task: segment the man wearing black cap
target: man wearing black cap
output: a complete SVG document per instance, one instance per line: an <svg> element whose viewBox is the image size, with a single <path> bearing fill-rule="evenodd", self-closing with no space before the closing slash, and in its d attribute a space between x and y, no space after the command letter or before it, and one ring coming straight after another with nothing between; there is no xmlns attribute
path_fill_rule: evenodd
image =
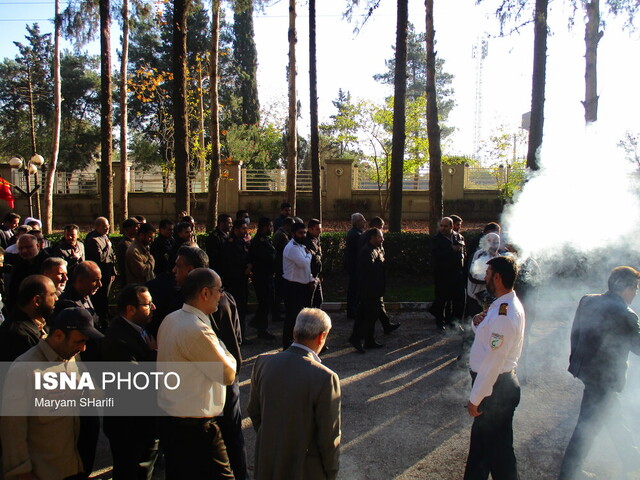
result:
<svg viewBox="0 0 640 480"><path fill-rule="evenodd" d="M0 422L0 437L2 442L4 471L5 478L12 477L37 478L43 480L52 480L87 477L90 472L83 465L83 458L79 450L80 417L74 416L53 416L42 422L42 417L30 416L3 416ZM94 328L91 316L83 308L70 308L63 311L51 322L49 335L18 358L9 371L8 377L13 373L22 375L23 362L45 362L51 365L52 369L63 367L66 371L78 371L74 356L85 350L87 341L101 338L102 334ZM12 386L6 389L3 395L5 402L15 391L17 382L12 382L9 378L5 384Z"/></svg>

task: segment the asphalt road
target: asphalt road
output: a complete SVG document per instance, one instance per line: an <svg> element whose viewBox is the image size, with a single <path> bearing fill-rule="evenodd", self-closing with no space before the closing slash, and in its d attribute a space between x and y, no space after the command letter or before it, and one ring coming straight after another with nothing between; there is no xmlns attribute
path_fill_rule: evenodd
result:
<svg viewBox="0 0 640 480"><path fill-rule="evenodd" d="M437 334L432 318L425 312L397 313L394 318L402 323L401 328L390 335L378 334L386 347L360 355L345 342L352 326L343 313L330 313L334 325L328 340L329 352L323 356L324 363L340 375L342 390L342 438L340 480L407 480L412 479L449 480L462 478L468 447L471 420L465 407L470 385L468 370L456 362L460 343L459 334ZM564 450L575 425L582 391L581 384L566 372L568 360L568 336L575 303L568 301L564 303L547 303L546 312L531 321L528 353L518 373L523 381L521 402L514 419L514 442L521 480L543 480L556 478ZM607 435L603 433L597 440L586 467L602 480L617 479L618 463ZM250 387L250 373L257 354L276 349L280 341L258 341L244 348L245 363L241 375L241 394L244 413ZM96 465L101 471L93 478L110 479L110 454L103 436ZM637 430L638 396L631 387L626 398L633 427ZM255 436L249 419L245 417L243 424L251 469ZM638 369L633 365L629 375L638 378ZM160 464L155 478L164 478ZM273 327L274 334L281 325Z"/></svg>

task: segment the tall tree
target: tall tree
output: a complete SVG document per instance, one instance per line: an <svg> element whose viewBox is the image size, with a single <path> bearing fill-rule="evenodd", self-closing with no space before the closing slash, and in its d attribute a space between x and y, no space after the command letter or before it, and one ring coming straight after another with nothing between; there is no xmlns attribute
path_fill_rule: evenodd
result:
<svg viewBox="0 0 640 480"><path fill-rule="evenodd" d="M241 123L246 124L258 124L260 120L260 109L257 84L257 51L254 39L253 12L253 6L254 0L235 0L233 7L234 13L234 19L233 30L234 34L233 49L233 55L237 70L241 105Z"/></svg>
<svg viewBox="0 0 640 480"><path fill-rule="evenodd" d="M287 140L287 199L292 207L292 214L296 213L296 191L297 157L297 106L296 83L297 70L296 63L296 45L297 41L296 26L296 0L289 0L289 27L288 31L289 53L288 78L288 88L289 106Z"/></svg>
<svg viewBox="0 0 640 480"><path fill-rule="evenodd" d="M314 217L322 221L321 189L320 176L319 141L318 112L317 69L316 28L316 4L315 0L309 0L309 54L310 74L309 78L310 82L310 121L311 125L310 140L311 167L312 173L312 212Z"/></svg>
<svg viewBox="0 0 640 480"><path fill-rule="evenodd" d="M122 0L122 46L120 76L120 160L121 178L120 216L121 220L129 219L128 202L129 178L128 157L128 69L129 47L129 0Z"/></svg>
<svg viewBox="0 0 640 480"><path fill-rule="evenodd" d="M112 119L113 115L112 98L111 57L111 44L110 29L111 23L110 0L99 0L100 27L101 67L101 87L100 91L101 103L101 185L102 215L106 217L112 226L114 221L113 192L112 149Z"/></svg>
<svg viewBox="0 0 640 480"><path fill-rule="evenodd" d="M176 213L183 211L190 212L189 152L187 97L187 10L191 0L173 0L173 36L172 53L173 75L173 105L175 158L176 180Z"/></svg>
<svg viewBox="0 0 640 480"><path fill-rule="evenodd" d="M585 58L586 62L585 67L585 99L583 103L585 111L585 122L589 123L597 121L598 102L599 98L597 92L597 60L598 44L604 33L600 28L600 9L599 0L586 0L585 5L587 20L585 28L585 37L586 51Z"/></svg>
<svg viewBox="0 0 640 480"><path fill-rule="evenodd" d="M54 83L53 93L54 109L51 158L46 173L44 193L44 210L42 220L44 233L52 233L53 207L53 194L54 182L57 169L60 146L61 112L61 105L62 101L61 90L60 46L61 30L60 0L55 0L54 27L53 79Z"/></svg>
<svg viewBox="0 0 640 480"><path fill-rule="evenodd" d="M547 23L548 7L548 0L536 0L534 22L534 44L531 105L531 115L527 156L527 167L533 170L538 170L539 168L537 155L543 139L545 94L546 80L546 60L548 27Z"/></svg>
<svg viewBox="0 0 640 480"><path fill-rule="evenodd" d="M209 178L208 195L208 204L206 225L208 230L213 230L216 225L218 213L218 197L220 177L220 133L219 110L218 77L219 42L220 24L220 4L219 0L212 0L212 7L210 70L211 127L210 133L212 150L211 167Z"/></svg>
<svg viewBox="0 0 640 480"><path fill-rule="evenodd" d="M400 232L402 224L402 197L405 142L407 75L407 45L408 23L408 0L397 0L397 16L394 81L394 102L391 170L390 199L390 232Z"/></svg>
<svg viewBox="0 0 640 480"><path fill-rule="evenodd" d="M426 41L427 63L427 80L426 84L427 102L426 110L427 124L427 134L429 142L429 190L430 202L429 231L434 236L438 230L439 221L443 214L442 166L442 159L440 143L440 130L438 116L436 81L436 62L434 16L434 0L425 0L426 18Z"/></svg>

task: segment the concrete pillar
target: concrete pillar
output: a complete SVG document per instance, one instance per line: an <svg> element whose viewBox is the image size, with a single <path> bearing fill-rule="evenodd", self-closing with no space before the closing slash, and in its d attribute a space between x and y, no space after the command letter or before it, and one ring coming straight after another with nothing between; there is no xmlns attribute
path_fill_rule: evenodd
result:
<svg viewBox="0 0 640 480"><path fill-rule="evenodd" d="M331 159L325 161L326 192L325 203L325 210L327 217L331 219L343 217L346 213L342 210L350 205L352 198L353 166L353 160L345 159Z"/></svg>
<svg viewBox="0 0 640 480"><path fill-rule="evenodd" d="M465 178L467 174L467 167L463 164L455 164L451 165L443 165L443 200L458 200L464 198L464 192Z"/></svg>
<svg viewBox="0 0 640 480"><path fill-rule="evenodd" d="M226 162L221 165L221 176L219 186L219 194L218 198L219 204L218 209L219 213L227 213L231 215L235 218L235 213L239 208L239 195L242 178L242 162Z"/></svg>

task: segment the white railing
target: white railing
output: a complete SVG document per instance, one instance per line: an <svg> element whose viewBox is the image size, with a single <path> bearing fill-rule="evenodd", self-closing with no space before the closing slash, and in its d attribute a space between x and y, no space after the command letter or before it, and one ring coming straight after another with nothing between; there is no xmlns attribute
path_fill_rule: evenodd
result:
<svg viewBox="0 0 640 480"><path fill-rule="evenodd" d="M247 169L243 168L241 171L241 191L278 191L282 192L286 191L287 169L265 169L261 170L255 169ZM310 192L312 189L312 174L311 170L298 170L296 177L296 191L301 192Z"/></svg>
<svg viewBox="0 0 640 480"><path fill-rule="evenodd" d="M79 171L73 172L69 172L57 171L54 180L54 194L99 194L98 175L96 172ZM11 170L11 182L22 189L26 191L26 180L22 170ZM42 187L44 183L43 172L38 172L38 182ZM30 186L32 189L35 185L35 178L32 174L30 177Z"/></svg>
<svg viewBox="0 0 640 480"><path fill-rule="evenodd" d="M489 168L471 167L467 168L467 175L464 187L465 189L486 190L497 190L504 184L509 182L511 176L515 176L522 179L524 172L522 168L504 167L497 167Z"/></svg>
<svg viewBox="0 0 640 480"><path fill-rule="evenodd" d="M163 173L160 169L144 170L135 170L131 169L130 176L129 191L136 193L175 193L176 188L175 175L174 171ZM209 171L198 171L196 174L190 177L190 189L191 193L206 193L208 190L208 183Z"/></svg>
<svg viewBox="0 0 640 480"><path fill-rule="evenodd" d="M353 190L378 190L379 186L383 190L387 190L387 181L386 177L381 177L379 183L375 169L360 167L355 166L353 170ZM427 170L420 170L414 173L403 173L403 190L410 191L428 191L429 187L429 174Z"/></svg>

